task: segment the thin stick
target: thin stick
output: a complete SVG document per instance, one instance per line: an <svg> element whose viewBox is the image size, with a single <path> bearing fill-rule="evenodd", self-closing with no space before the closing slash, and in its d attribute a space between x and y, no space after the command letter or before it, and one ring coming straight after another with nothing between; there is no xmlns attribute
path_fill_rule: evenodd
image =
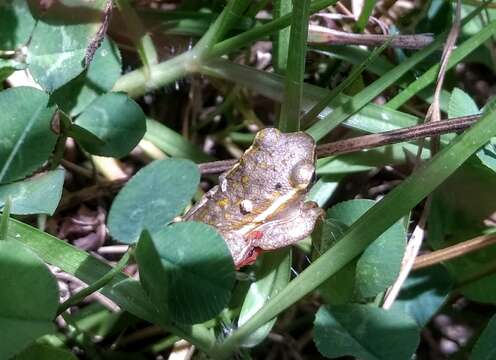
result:
<svg viewBox="0 0 496 360"><path fill-rule="evenodd" d="M496 243L496 237L495 233L490 235L483 235L467 241L435 251L431 253L419 256L416 259L412 270L417 270L450 260L473 252L492 245Z"/></svg>
<svg viewBox="0 0 496 360"><path fill-rule="evenodd" d="M430 34L398 35L358 34L343 32L316 25L311 25L309 28L309 43L314 44L324 43L331 45L360 45L373 47L378 46L390 41L390 46L395 48L414 49L420 49L432 43L434 37Z"/></svg>
<svg viewBox="0 0 496 360"><path fill-rule="evenodd" d="M349 153L372 148L428 137L461 131L465 130L481 117L479 115L473 115L464 117L454 118L439 122L422 124L420 125L374 134L366 135L334 142L317 146L316 152L319 157ZM231 168L237 162L236 158L231 160L226 160L203 163L199 165L200 170L203 175L223 172Z"/></svg>

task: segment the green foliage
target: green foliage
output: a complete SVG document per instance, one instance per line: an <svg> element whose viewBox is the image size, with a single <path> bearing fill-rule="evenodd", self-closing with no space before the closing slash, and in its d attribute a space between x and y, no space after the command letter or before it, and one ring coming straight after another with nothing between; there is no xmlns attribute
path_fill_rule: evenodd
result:
<svg viewBox="0 0 496 360"><path fill-rule="evenodd" d="M441 249L494 231L496 187L495 104L483 104L484 95L461 82L451 69L462 63L494 68L489 41L496 35L495 10L463 4L461 38L450 59L439 107L450 117L473 115L485 111L481 120L461 135L442 135L440 152L422 165L411 166L420 143L401 143L364 152L322 158L317 163L317 179L307 196L328 211L324 220L293 254L290 249L262 254L256 264L236 272L226 242L212 226L178 220L198 190L200 175L198 163L239 153L253 138L252 130L276 122L285 131L305 129L317 140L343 136L338 124L351 128L344 136L386 131L416 125L432 100L432 91L439 72L439 57L450 28L455 4L435 0L420 5L419 11L393 23L401 31L437 33L432 45L417 51L396 50L379 57L383 48L326 45L312 46L311 58L306 54L309 14L330 8L336 1L179 1L173 10L151 9L126 0L81 2L0 0L0 82L9 89L0 91L0 280L0 358L75 359L65 346L76 346L89 358L142 358L143 352L156 354L183 337L211 358L222 359L263 343L285 309L294 309L281 319L281 333L313 333L316 345L325 357L351 356L363 359L411 359L417 347L421 328L434 326L430 320L460 294L470 301L495 304L494 245L409 274L391 310L377 308L398 275L405 250L406 234L420 219L414 207L429 195L432 199L423 251ZM105 195L84 205L110 209L107 221L111 239L130 245L126 255L138 264L139 282L120 271L127 259L114 267L85 251L9 216L54 214L63 192L64 173L69 180L66 190L84 198L88 193L78 186L96 186ZM52 265L88 284L89 293L98 290L124 310L118 314L83 306L74 314L64 313L68 328L57 332L52 323L59 307L56 281L44 263ZM113 200L114 183L79 177L88 173L92 154L120 159L136 173ZM144 321L161 326L169 336L138 351L121 352ZM494 317L480 336L458 354L473 348L472 359L493 359L492 340L495 332ZM45 216L21 218L54 232L53 223L64 224L80 204L45 221ZM381 14L374 1L366 0L354 28L362 33L370 17ZM148 159L137 150L128 156L144 137L147 155L154 145L170 158L146 164ZM26 68L43 90L16 85L10 75ZM380 197L370 191L377 179L386 184L391 176L403 181ZM254 100L253 93L282 103L279 111ZM346 87L360 77L360 87L354 96L342 94ZM270 39L273 73L267 70L265 44ZM167 42L187 35L193 49ZM177 98L183 85L190 88L187 105ZM215 184L215 177L206 176L202 189ZM429 145L419 155L425 160L432 156ZM310 310L322 304L312 325ZM103 351L94 336L113 347ZM353 174L371 170L375 173L354 178ZM362 199L344 200L364 195L378 201ZM251 66L255 51L259 67ZM71 147L67 137L73 138L78 146Z"/></svg>
<svg viewBox="0 0 496 360"><path fill-rule="evenodd" d="M141 276L140 281L154 303L168 320L184 324L193 324L205 321L218 314L227 304L231 295L231 290L234 284L234 265L228 248L222 237L212 228L205 224L194 222L184 222L171 225L151 236L145 232L140 239L136 250L136 254Z"/></svg>
<svg viewBox="0 0 496 360"><path fill-rule="evenodd" d="M55 279L42 260L30 251L24 248L22 244L17 241L0 241L0 284L2 291L0 297L0 331L3 335L0 347L0 358L7 359L26 347L31 342L42 335L52 332L54 328L52 322L55 316L58 303L58 288Z"/></svg>
<svg viewBox="0 0 496 360"><path fill-rule="evenodd" d="M86 50L99 28L101 19L100 10L104 1L98 0L90 7L81 6L76 2L68 6L63 3L55 3L46 11L41 10L37 12L38 21L31 36L26 60L29 65L29 69L36 82L40 84L43 89L51 93L77 76L83 71L85 66L84 61ZM68 21L69 13L80 11L80 17L73 22Z"/></svg>
<svg viewBox="0 0 496 360"><path fill-rule="evenodd" d="M13 359L18 360L30 360L34 359L41 360L51 360L55 359L60 360L75 360L78 358L76 356L66 349L62 349L47 345L41 344L33 344L19 354Z"/></svg>
<svg viewBox="0 0 496 360"><path fill-rule="evenodd" d="M350 265L330 278L321 289L327 299L331 299L335 304L334 293L341 293L347 288L349 294L358 299L374 297L393 283L399 272L406 244L406 232L403 224L401 220L388 229L369 246L355 263ZM339 203L327 211L326 231L317 250L322 253L332 246L339 237L361 216L374 205L374 201L361 199Z"/></svg>
<svg viewBox="0 0 496 360"><path fill-rule="evenodd" d="M64 179L64 171L60 170L54 170L27 180L15 182L10 184L0 185L0 208L3 208L5 197L10 196L12 202L11 213L20 215L33 214L53 214L61 198Z"/></svg>
<svg viewBox="0 0 496 360"><path fill-rule="evenodd" d="M404 283L398 298L392 307L409 315L416 320L419 327L425 326L432 317L446 301L452 286L452 279L447 270L442 265L438 265L432 267L413 272Z"/></svg>
<svg viewBox="0 0 496 360"><path fill-rule="evenodd" d="M315 342L320 352L326 356L331 358L348 355L353 356L366 360L407 360L411 358L419 342L419 329L413 320L400 312L392 310L387 311L373 306L356 305L341 305L321 307L315 317Z"/></svg>
<svg viewBox="0 0 496 360"><path fill-rule="evenodd" d="M35 21L29 9L27 0L0 0L0 50L13 50L27 43L35 25Z"/></svg>
<svg viewBox="0 0 496 360"><path fill-rule="evenodd" d="M99 97L90 104L76 119L75 124L89 132L102 141L104 144L96 144L93 142L89 142L84 138L77 138L78 142L82 145L85 150L92 154L103 156L120 158L128 154L138 143L144 135L146 130L145 116L142 110L136 102L123 93L107 93Z"/></svg>
<svg viewBox="0 0 496 360"><path fill-rule="evenodd" d="M167 159L166 160L156 161L140 170L124 187L113 202L109 215L108 224L111 235L118 241L131 244L137 241L142 231L146 229L153 234L163 228L183 211L195 192L199 182L199 172L197 166L189 160Z"/></svg>
<svg viewBox="0 0 496 360"><path fill-rule="evenodd" d="M88 68L75 78L55 91L51 97L51 101L57 104L60 109L72 116L78 115L94 100L106 92L110 91L121 73L122 64L119 50L113 42L106 38L103 42L101 47L96 51L93 59Z"/></svg>
<svg viewBox="0 0 496 360"><path fill-rule="evenodd" d="M255 276L258 280L251 283L242 305L239 316L238 322L238 326L242 325L261 308L262 308L266 301L286 286L290 279L290 269L291 263L290 252L282 251L271 253L266 253L261 256ZM243 342L242 346L247 347L252 347L257 345L265 339L273 327L277 319L273 319L246 338Z"/></svg>
<svg viewBox="0 0 496 360"><path fill-rule="evenodd" d="M0 92L0 107L2 111L2 140L0 144L0 183L15 181L29 175L46 161L53 149L57 137L51 128L51 120L55 108L47 106L49 98L47 94L39 90L28 87L17 87Z"/></svg>
<svg viewBox="0 0 496 360"><path fill-rule="evenodd" d="M496 336L496 316L493 316L480 336L475 345L472 353L470 357L471 360L487 360L494 359L496 355L496 349L494 346L494 339Z"/></svg>

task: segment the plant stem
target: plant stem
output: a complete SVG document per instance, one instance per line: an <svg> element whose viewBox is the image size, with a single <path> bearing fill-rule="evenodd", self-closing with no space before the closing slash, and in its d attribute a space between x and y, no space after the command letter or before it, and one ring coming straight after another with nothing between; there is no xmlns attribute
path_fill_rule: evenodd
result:
<svg viewBox="0 0 496 360"><path fill-rule="evenodd" d="M221 42L215 45L211 53L209 54L210 58L214 57L218 57L237 49L259 39L269 35L290 25L292 14L290 13L282 16L263 25L255 27L252 29L243 33ZM332 5L338 1L336 0L316 0L310 6L309 13L312 14Z"/></svg>
<svg viewBox="0 0 496 360"><path fill-rule="evenodd" d="M196 55L189 51L171 59L149 67L150 76L148 76L145 69L141 68L128 73L120 77L115 84L112 91L122 91L127 93L131 97L137 97L142 95L149 91L173 82L184 77L189 73L193 71L195 67L195 59Z"/></svg>
<svg viewBox="0 0 496 360"><path fill-rule="evenodd" d="M207 33L204 41L200 40L198 47L195 51L189 51L171 59L149 67L149 76L144 68L137 69L122 76L118 79L112 90L125 92L132 97L137 97L142 95L151 90L164 86L189 74L197 72L200 66L199 58L204 57L210 59L218 57L235 50L250 42L262 37L268 35L289 25L291 20L291 13L261 26L252 29L230 39L222 41L212 47L212 42L225 32L233 19L232 17L226 24L223 16L227 16L220 14L221 18L213 31ZM310 13L318 11L335 3L338 0L317 0L310 7ZM239 0L228 9L233 9L237 12L247 3L246 0ZM223 12L224 14L228 7L226 7Z"/></svg>
<svg viewBox="0 0 496 360"><path fill-rule="evenodd" d="M209 56L215 44L219 42L222 37L231 29L240 18L242 14L251 4L251 2L246 0L233 0L228 2L226 6L221 13L198 42L195 47L195 49L199 57Z"/></svg>
<svg viewBox="0 0 496 360"><path fill-rule="evenodd" d="M73 295L61 304L58 309L57 315L59 315L72 306L84 300L88 296L102 288L112 281L116 275L121 273L121 272L129 262L131 250L129 249L122 257L119 261L113 268L97 281Z"/></svg>

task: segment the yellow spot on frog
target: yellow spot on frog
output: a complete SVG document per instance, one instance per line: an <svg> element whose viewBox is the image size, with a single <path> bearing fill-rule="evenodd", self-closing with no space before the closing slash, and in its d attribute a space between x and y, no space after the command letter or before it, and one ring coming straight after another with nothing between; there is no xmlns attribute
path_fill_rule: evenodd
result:
<svg viewBox="0 0 496 360"><path fill-rule="evenodd" d="M221 199L217 201L217 205L223 208L227 207L229 204L229 200L228 198L224 198L222 199Z"/></svg>
<svg viewBox="0 0 496 360"><path fill-rule="evenodd" d="M241 181L243 185L247 185L249 181L249 177L245 175L246 176L242 176Z"/></svg>

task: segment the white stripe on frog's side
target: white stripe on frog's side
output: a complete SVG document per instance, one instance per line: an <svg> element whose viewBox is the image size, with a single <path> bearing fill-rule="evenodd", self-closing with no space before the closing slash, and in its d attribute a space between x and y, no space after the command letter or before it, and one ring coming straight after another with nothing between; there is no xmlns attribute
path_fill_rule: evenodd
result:
<svg viewBox="0 0 496 360"><path fill-rule="evenodd" d="M291 200L297 193L297 192L301 190L300 188L295 188L283 196L281 196L274 201L273 201L271 205L261 213L254 218L252 222L243 226L235 232L237 232L244 236L260 225L268 218L272 215L277 212L280 207Z"/></svg>

